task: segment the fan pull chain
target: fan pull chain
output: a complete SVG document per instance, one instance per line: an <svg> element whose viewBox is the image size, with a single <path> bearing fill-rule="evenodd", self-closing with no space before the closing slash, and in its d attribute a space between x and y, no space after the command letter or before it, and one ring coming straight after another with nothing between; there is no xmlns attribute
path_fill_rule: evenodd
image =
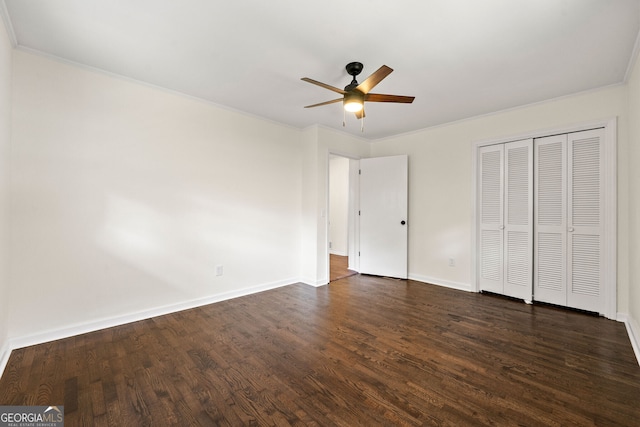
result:
<svg viewBox="0 0 640 427"><path fill-rule="evenodd" d="M361 133L365 132L364 131L364 121L365 119L364 114L361 120Z"/></svg>
<svg viewBox="0 0 640 427"><path fill-rule="evenodd" d="M342 111L343 109L343 127L347 126L346 125L346 109L345 111L343 107Z"/></svg>

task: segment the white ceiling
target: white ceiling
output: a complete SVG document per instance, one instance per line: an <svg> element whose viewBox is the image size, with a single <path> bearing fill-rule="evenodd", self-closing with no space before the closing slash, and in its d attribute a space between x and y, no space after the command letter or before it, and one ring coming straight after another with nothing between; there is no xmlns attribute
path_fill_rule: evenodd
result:
<svg viewBox="0 0 640 427"><path fill-rule="evenodd" d="M217 104L299 128L317 124L342 130L372 140L609 85L624 82L640 26L640 0L330 0L316 1L286 0L242 0L236 1L182 0L5 0L5 13L11 25L17 46L207 100ZM299 80L305 76L341 88L351 81L343 66L355 60L365 64L359 82L384 64L395 70L372 92L416 96L413 104L367 103L364 134L354 116L349 114L344 129L341 103L309 109L302 106L337 98L335 93Z"/></svg>

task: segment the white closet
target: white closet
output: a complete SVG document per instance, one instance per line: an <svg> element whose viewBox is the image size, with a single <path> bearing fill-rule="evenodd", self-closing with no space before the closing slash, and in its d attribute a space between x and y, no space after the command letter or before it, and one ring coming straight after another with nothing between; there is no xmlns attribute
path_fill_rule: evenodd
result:
<svg viewBox="0 0 640 427"><path fill-rule="evenodd" d="M533 258L532 253L533 219L532 215L533 183L533 139L481 147L479 151L479 284L480 290L498 293L530 301L532 296L532 272Z"/></svg>
<svg viewBox="0 0 640 427"><path fill-rule="evenodd" d="M534 143L535 151L535 167L534 286L534 300L603 313L604 309L604 252L604 171L603 167L604 149L604 129L591 130L536 139Z"/></svg>
<svg viewBox="0 0 640 427"><path fill-rule="evenodd" d="M521 136L515 143L507 140L480 141L473 143L474 185L472 276L475 290L493 292L531 301L538 301L596 312L614 320L617 316L617 215L616 118Z"/></svg>

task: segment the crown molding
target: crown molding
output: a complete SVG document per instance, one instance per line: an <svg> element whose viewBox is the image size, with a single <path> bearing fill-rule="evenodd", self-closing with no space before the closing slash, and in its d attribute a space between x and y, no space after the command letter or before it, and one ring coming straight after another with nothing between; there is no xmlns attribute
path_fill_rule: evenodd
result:
<svg viewBox="0 0 640 427"><path fill-rule="evenodd" d="M0 0L0 15L4 24L6 32L8 36L10 42L13 48L15 48L18 46L17 39L11 20L6 4L5 0Z"/></svg>
<svg viewBox="0 0 640 427"><path fill-rule="evenodd" d="M626 83L628 82L635 67L635 65L640 49L640 31L639 31L636 38L627 66L624 77L623 82Z"/></svg>

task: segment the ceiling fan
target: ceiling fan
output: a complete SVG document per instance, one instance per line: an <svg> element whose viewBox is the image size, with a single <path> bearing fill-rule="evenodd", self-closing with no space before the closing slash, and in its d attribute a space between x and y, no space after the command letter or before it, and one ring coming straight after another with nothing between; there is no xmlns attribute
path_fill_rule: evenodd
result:
<svg viewBox="0 0 640 427"><path fill-rule="evenodd" d="M361 72L363 68L363 64L359 62L351 62L345 67L352 80L343 90L333 86L305 77L301 80L317 85L343 95L343 97L320 103L306 106L303 108L311 108L336 103L342 101L346 111L353 112L358 119L365 117L364 106L364 101L376 102L412 103L415 97L411 96L404 96L370 93L371 90L394 70L385 65L382 66L361 83L356 82L356 78Z"/></svg>

